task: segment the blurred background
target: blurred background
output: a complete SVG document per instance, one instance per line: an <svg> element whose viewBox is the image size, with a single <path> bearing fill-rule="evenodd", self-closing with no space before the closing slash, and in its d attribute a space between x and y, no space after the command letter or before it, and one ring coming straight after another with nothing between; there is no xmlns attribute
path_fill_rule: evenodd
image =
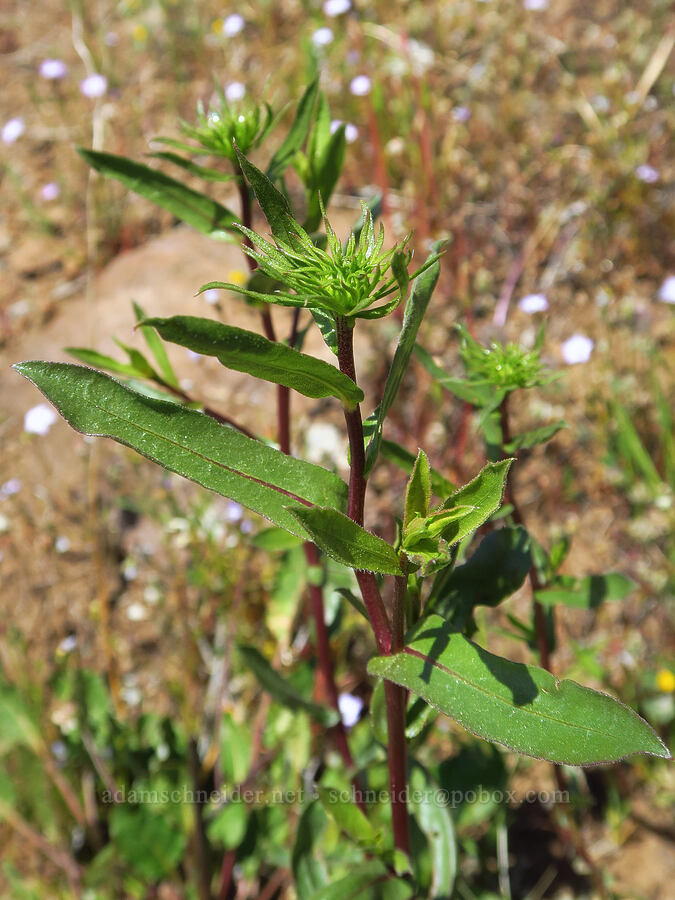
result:
<svg viewBox="0 0 675 900"><path fill-rule="evenodd" d="M543 359L564 376L512 410L517 423L565 418L570 427L520 461L513 475L530 530L546 545L565 535L572 543L565 570L580 575L612 570L629 575L638 586L628 599L589 610L562 609L554 671L620 696L666 737L674 718L673 634L675 440L672 423L675 274L674 31L668 1L472 0L403 3L293 0L225 5L207 0L133 0L82 2L4 0L0 18L0 591L0 884L6 897L193 897L194 833L189 806L98 808L105 787L190 783L209 768L208 725L215 717L230 736L272 723L297 774L312 755L309 725L271 712L230 657L235 633L284 656L305 583L247 540L261 525L235 505L179 480L119 446L73 433L9 366L22 358L69 359L63 348L74 344L119 354L112 337L139 347L131 300L153 314L215 315L255 328L249 309L232 296L229 309L194 294L202 282L245 278L246 262L236 246L209 241L116 183L95 177L73 149L83 145L149 162L158 134L175 138L220 85L230 103L266 99L287 123L306 82L319 73L336 123L346 123L347 157L330 216L342 234L359 214L359 198L383 194L383 221L390 241L413 231L412 244L422 259L433 239L448 239L441 280L419 340L449 371L457 367L456 321L465 323L477 338L533 344L540 322L547 320ZM607 769L576 772L576 790L587 807L583 844L623 896L667 900L673 885L672 768L641 758ZM392 436L414 453L422 445L451 480L468 479L486 461L475 423L462 404L438 392L421 366L414 364L392 415ZM545 809L510 810L513 896L593 896L593 886L547 830ZM271 390L235 373L223 378L215 362L170 348L182 387L272 438ZM494 809L460 814L461 897L486 897L498 893ZM341 417L317 404L296 402L294 450L326 465L345 465ZM371 411L381 391L397 330L395 318L365 325L357 360ZM351 666L338 676L342 689L367 700L365 663L372 649L357 622L338 638ZM550 783L549 769L533 761L487 755L480 778L511 778L524 789ZM374 527L386 535L406 480L382 465L373 476ZM251 898L289 863L264 849L242 862ZM290 840L283 812L272 807L264 826L281 847ZM213 845L229 849L233 829L251 827L248 819L214 826ZM508 620L502 609L485 612L496 651ZM222 765L236 783L248 773L246 749ZM212 195L237 209L232 186L215 183ZM269 896L295 896L282 878ZM439 742L450 752L454 730L448 725ZM476 741L462 751L476 764ZM284 782L283 766L268 777Z"/></svg>

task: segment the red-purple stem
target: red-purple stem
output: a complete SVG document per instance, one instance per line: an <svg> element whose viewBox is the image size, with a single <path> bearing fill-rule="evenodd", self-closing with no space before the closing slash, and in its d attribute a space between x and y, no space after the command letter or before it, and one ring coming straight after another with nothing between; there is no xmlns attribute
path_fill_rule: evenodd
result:
<svg viewBox="0 0 675 900"><path fill-rule="evenodd" d="M396 848L409 855L410 851L409 822L407 808L407 772L405 722L407 691L394 683L384 680L387 711L388 735L387 749L394 842ZM396 591L394 619L396 624L396 634L390 624L374 573L356 570L356 575L375 636L379 652L384 656L402 648L404 615L395 606L403 603L404 595L399 584ZM366 487L364 438L360 408L358 404L354 410L344 409L350 449L350 472L348 506L348 516L359 525L363 525ZM353 324L342 317L335 317L339 369L357 384L353 347Z"/></svg>
<svg viewBox="0 0 675 900"><path fill-rule="evenodd" d="M535 598L538 591L543 587L536 567L533 563L529 572L529 577L533 594L533 607L535 632L540 662L543 668L551 672L551 658L546 617L543 607ZM509 417L508 400L508 393L502 401L499 408L500 420L502 435L502 446L508 445L512 439ZM515 523L524 527L524 519L514 493L512 483L508 480L505 492L505 500L513 507L512 516ZM551 617L554 611L551 609Z"/></svg>

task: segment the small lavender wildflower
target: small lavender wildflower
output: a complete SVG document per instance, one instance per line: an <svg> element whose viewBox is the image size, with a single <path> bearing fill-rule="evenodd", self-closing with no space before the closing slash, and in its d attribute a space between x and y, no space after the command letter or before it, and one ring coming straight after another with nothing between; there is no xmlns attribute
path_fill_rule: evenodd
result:
<svg viewBox="0 0 675 900"><path fill-rule="evenodd" d="M637 178L646 183L651 184L657 182L659 179L659 170L648 164L641 164L635 170L635 174Z"/></svg>
<svg viewBox="0 0 675 900"><path fill-rule="evenodd" d="M47 80L59 80L65 77L68 72L68 66L62 60L54 58L49 58L41 61L39 68L39 73L41 77Z"/></svg>
<svg viewBox="0 0 675 900"><path fill-rule="evenodd" d="M323 5L323 11L326 16L331 17L336 17L349 11L351 4L350 0L326 0Z"/></svg>
<svg viewBox="0 0 675 900"><path fill-rule="evenodd" d="M96 73L88 76L80 82L80 90L83 95L90 99L97 99L102 97L106 94L108 85L107 78L101 74Z"/></svg>
<svg viewBox="0 0 675 900"><path fill-rule="evenodd" d="M244 28L246 23L243 17L237 13L233 13L224 19L222 27L222 33L227 37L233 37L240 33Z"/></svg>
<svg viewBox="0 0 675 900"><path fill-rule="evenodd" d="M245 85L237 80L226 85L224 91L227 101L231 103L242 100L246 93Z"/></svg>
<svg viewBox="0 0 675 900"><path fill-rule="evenodd" d="M11 478L0 486L0 499L5 499L18 493L21 488L22 484L21 480L17 478Z"/></svg>
<svg viewBox="0 0 675 900"><path fill-rule="evenodd" d="M353 727L358 721L364 705L362 700L357 696L347 693L341 693L338 698L338 705L343 724L347 728Z"/></svg>
<svg viewBox="0 0 675 900"><path fill-rule="evenodd" d="M350 92L355 96L365 96L371 91L371 81L369 77L365 75L359 75L352 79L350 86Z"/></svg>
<svg viewBox="0 0 675 900"><path fill-rule="evenodd" d="M24 419L24 430L28 433L46 435L53 424L57 421L58 417L56 413L52 407L45 403L40 403L26 412Z"/></svg>
<svg viewBox="0 0 675 900"><path fill-rule="evenodd" d="M452 109L451 114L453 120L460 123L464 123L468 121L471 117L471 111L468 107L464 106L457 106Z"/></svg>
<svg viewBox="0 0 675 900"><path fill-rule="evenodd" d="M594 345L593 340L586 336L581 334L575 334L564 342L561 349L564 362L569 365L587 362L590 358Z"/></svg>
<svg viewBox="0 0 675 900"><path fill-rule="evenodd" d="M13 143L25 133L25 123L23 119L18 116L7 121L2 128L1 136L2 142L8 145Z"/></svg>
<svg viewBox="0 0 675 900"><path fill-rule="evenodd" d="M55 182L49 182L42 187L40 191L41 198L46 202L50 202L56 200L60 194L60 186Z"/></svg>
<svg viewBox="0 0 675 900"><path fill-rule="evenodd" d="M528 314L533 314L545 311L549 308L549 304L545 295L541 293L535 293L524 296L518 303L518 308L522 311Z"/></svg>
<svg viewBox="0 0 675 900"><path fill-rule="evenodd" d="M669 274L665 279L659 289L658 296L658 300L671 304L675 304L675 276Z"/></svg>
<svg viewBox="0 0 675 900"><path fill-rule="evenodd" d="M313 32L311 39L313 44L317 47L323 47L328 45L333 41L334 37L332 29L328 27L322 27Z"/></svg>

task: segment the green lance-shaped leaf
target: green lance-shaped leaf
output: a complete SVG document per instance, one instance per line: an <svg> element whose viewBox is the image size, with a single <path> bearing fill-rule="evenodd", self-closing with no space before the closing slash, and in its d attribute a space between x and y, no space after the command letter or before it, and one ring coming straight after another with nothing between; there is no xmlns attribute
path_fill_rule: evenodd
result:
<svg viewBox="0 0 675 900"><path fill-rule="evenodd" d="M327 823L327 816L321 804L317 801L312 801L304 809L297 826L291 860L291 864L295 885L299 900L310 900L319 889L325 886L327 879L325 868L318 852L318 845Z"/></svg>
<svg viewBox="0 0 675 900"><path fill-rule="evenodd" d="M426 455L420 448L407 486L405 502L404 527L411 522L413 518L418 517L424 518L428 515L431 495L430 466Z"/></svg>
<svg viewBox="0 0 675 900"><path fill-rule="evenodd" d="M257 333L204 318L188 316L176 316L169 318L147 318L143 324L155 328L162 338L198 353L215 357L225 366L292 389L308 397L319 398L334 396L351 410L363 400L364 394L347 375L328 363L293 349L283 343L270 341Z"/></svg>
<svg viewBox="0 0 675 900"><path fill-rule="evenodd" d="M267 176L272 183L281 177L297 152L302 148L311 127L319 91L319 81L317 77L308 85L299 102L293 122L286 136L270 161L267 171Z"/></svg>
<svg viewBox="0 0 675 900"><path fill-rule="evenodd" d="M500 528L484 537L476 551L463 565L439 573L427 602L427 609L455 622L461 630L466 617L476 605L496 606L521 587L532 565L529 533L521 526Z"/></svg>
<svg viewBox="0 0 675 900"><path fill-rule="evenodd" d="M637 752L668 758L670 754L651 727L629 708L605 694L594 691L569 680L560 681L544 669L510 661L488 652L453 630L451 625L437 615L431 615L416 628L404 650L398 654L372 659L368 667L370 673L406 687L480 737L501 744L518 753L569 765L587 765L615 761Z"/></svg>
<svg viewBox="0 0 675 900"><path fill-rule="evenodd" d="M380 455L410 475L412 472L416 459L415 455L397 443L387 439L382 439L380 446ZM456 490L456 486L431 466L430 471L431 488L434 494L439 497L446 497Z"/></svg>
<svg viewBox="0 0 675 900"><path fill-rule="evenodd" d="M292 505L287 507L289 513L296 517L314 541L326 554L344 565L353 569L387 574L402 575L397 553L393 547L377 536L367 531L338 510L329 507Z"/></svg>
<svg viewBox="0 0 675 900"><path fill-rule="evenodd" d="M546 606L563 605L576 608L593 609L598 607L604 602L619 601L623 599L636 589L637 585L632 579L620 573L610 573L605 575L593 575L582 578L576 578L569 576L558 576L552 581L551 586L536 592L535 596L537 601Z"/></svg>
<svg viewBox="0 0 675 900"><path fill-rule="evenodd" d="M310 504L323 504L346 508L347 486L338 477L322 468L288 456L227 426L221 425L202 413L167 402L146 397L128 389L112 378L88 368L68 364L34 361L19 364L13 367L35 384L74 428L83 433L110 437L132 448L168 469L238 502L305 540L310 537L297 518L285 509L290 499L301 499Z"/></svg>
<svg viewBox="0 0 675 900"><path fill-rule="evenodd" d="M303 227L309 232L314 231L320 224L322 217L321 205L327 207L343 167L346 149L345 126L341 124L331 136L322 150L313 161L313 168L314 184L308 200L307 216Z"/></svg>
<svg viewBox="0 0 675 900"><path fill-rule="evenodd" d="M343 797L341 791L335 788L318 786L317 789L319 800L327 814L335 821L339 828L355 842L364 847L374 848L379 846L381 842L381 837L364 813L350 798Z"/></svg>
<svg viewBox="0 0 675 900"><path fill-rule="evenodd" d="M170 386L178 388L179 386L177 377L168 358L165 347L154 328L141 324L143 320L147 318L145 311L134 300L132 303L137 324L141 331L145 340L157 363L162 376L166 382Z"/></svg>
<svg viewBox="0 0 675 900"><path fill-rule="evenodd" d="M440 273L440 263L437 258L416 280L410 297L406 305L402 327L392 363L387 379L381 403L365 423L366 429L372 432L366 455L366 475L370 472L377 458L381 441L384 421L394 402L407 367L415 344L416 336L426 311ZM432 251L431 257L438 256L438 244Z"/></svg>
<svg viewBox="0 0 675 900"><path fill-rule="evenodd" d="M112 357L87 348L79 347L65 347L65 351L75 358L85 363L90 366L95 366L117 374L140 378L146 378L145 369L140 370L130 363L124 363L119 361Z"/></svg>
<svg viewBox="0 0 675 900"><path fill-rule="evenodd" d="M465 379L454 377L450 375L435 362L430 354L417 343L414 348L414 355L432 377L444 388L458 398L475 406L482 407L489 403L493 396L494 391L489 384L475 384Z"/></svg>
<svg viewBox="0 0 675 900"><path fill-rule="evenodd" d="M472 481L452 494L444 504L445 510L458 506L474 506L473 511L452 523L443 531L443 538L450 543L457 543L474 531L499 509L502 501L508 471L513 460L508 459L495 463L488 463Z"/></svg>
<svg viewBox="0 0 675 900"><path fill-rule="evenodd" d="M256 648L248 646L239 646L239 651L245 663L262 686L276 702L296 712L305 712L313 719L326 727L330 727L336 724L340 718L337 711L320 705L303 697L294 687L275 670Z"/></svg>
<svg viewBox="0 0 675 900"><path fill-rule="evenodd" d="M512 454L522 449L527 449L546 442L561 430L569 426L563 419L557 422L528 431L518 435L508 443L504 445L504 450L508 453Z"/></svg>
<svg viewBox="0 0 675 900"><path fill-rule="evenodd" d="M256 291L250 290L239 285L232 283L216 281L212 281L201 286L197 292L197 296L212 289L224 290L244 296L261 303L273 304L277 305L293 307L305 307L307 304L307 298L301 297L295 294L291 294L280 291L275 291L271 293L263 293Z"/></svg>
<svg viewBox="0 0 675 900"><path fill-rule="evenodd" d="M267 176L252 163L237 149L237 156L244 175L253 189L259 204L270 226L272 233L277 240L288 245L293 245L293 236L287 224L292 220L291 209L285 197L274 185Z"/></svg>
<svg viewBox="0 0 675 900"><path fill-rule="evenodd" d="M131 190L170 212L178 218L210 237L230 241L234 238L229 234L240 220L233 212L209 197L184 185L163 173L126 158L109 153L78 148L80 154L90 166L107 176L115 178Z"/></svg>
<svg viewBox="0 0 675 900"><path fill-rule="evenodd" d="M232 181L235 177L232 173L228 173L215 169L202 166L191 161L175 153L166 151L150 153L153 158L157 158L176 165L194 175L207 181L218 182L223 182Z"/></svg>
<svg viewBox="0 0 675 900"><path fill-rule="evenodd" d="M432 876L428 895L431 900L446 900L451 897L457 870L457 852L454 828L448 805L439 801L439 789L426 770L416 762L411 768L410 776L411 806L413 814L428 841L432 863Z"/></svg>
<svg viewBox="0 0 675 900"><path fill-rule="evenodd" d="M318 890L311 896L311 900L372 900L376 898L380 900L407 900L413 896L414 890L409 883L401 879L392 877L390 872L384 864L376 860L371 860L366 863L351 866L349 874Z"/></svg>

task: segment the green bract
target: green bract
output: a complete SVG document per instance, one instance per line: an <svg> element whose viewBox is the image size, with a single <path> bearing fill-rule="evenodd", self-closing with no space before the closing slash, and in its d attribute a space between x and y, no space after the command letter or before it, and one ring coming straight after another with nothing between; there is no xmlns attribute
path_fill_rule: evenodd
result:
<svg viewBox="0 0 675 900"><path fill-rule="evenodd" d="M243 225L240 229L254 245L244 247L245 252L256 261L263 271L297 293L307 307L320 309L346 317L378 318L392 311L403 299L401 289L402 275L413 255L405 249L407 239L384 251L384 231L382 227L376 237L372 216L367 206L363 203L365 225L358 243L352 233L344 248L324 216L328 249L317 247L305 230L289 214L287 222L288 243L277 239L274 245ZM396 297L377 307L370 308L395 292L399 293Z"/></svg>
<svg viewBox="0 0 675 900"><path fill-rule="evenodd" d="M475 341L464 326L456 325L460 337L460 354L469 379L477 383L485 383L509 391L519 388L528 388L543 384L551 380L550 374L546 373L543 364L540 359L541 345L543 341L543 328L533 348L529 351L516 344L508 344L504 345L494 342L488 347L484 347Z"/></svg>
<svg viewBox="0 0 675 900"><path fill-rule="evenodd" d="M236 163L237 159L234 147L234 143L244 152L256 149L275 125L276 121L272 108L268 103L252 104L245 101L229 104L221 90L218 90L218 100L210 105L207 112L200 100L197 109L197 126L182 121L181 129L184 134L198 143L201 148L193 148L183 144L180 149L189 150L199 153L205 151L214 155L224 157ZM176 144L160 138L160 142Z"/></svg>

